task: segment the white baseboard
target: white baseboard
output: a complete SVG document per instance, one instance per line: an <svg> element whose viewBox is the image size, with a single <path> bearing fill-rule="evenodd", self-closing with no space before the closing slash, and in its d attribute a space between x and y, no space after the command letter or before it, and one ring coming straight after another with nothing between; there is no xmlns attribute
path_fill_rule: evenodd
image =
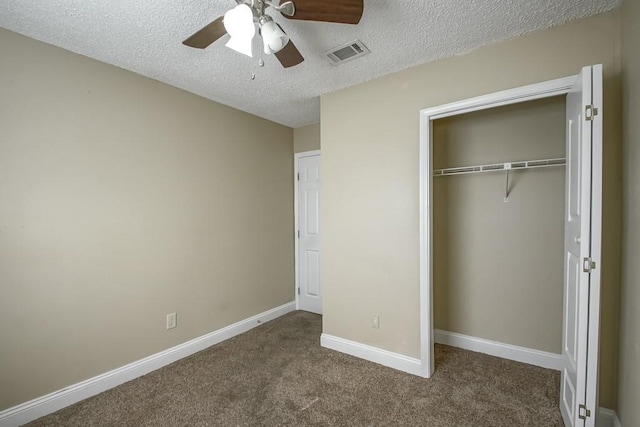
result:
<svg viewBox="0 0 640 427"><path fill-rule="evenodd" d="M561 370L562 364L561 355L513 345L501 343L451 332L435 329L434 334L436 343L457 347L469 350L529 364L555 370Z"/></svg>
<svg viewBox="0 0 640 427"><path fill-rule="evenodd" d="M371 346L326 334L321 334L321 346L344 353L366 360L415 375L422 376L421 367L421 360Z"/></svg>
<svg viewBox="0 0 640 427"><path fill-rule="evenodd" d="M10 408L0 412L0 427L12 427L21 425L117 386L146 374L216 344L248 331L262 324L295 310L295 302L291 302L233 324L166 350L63 389Z"/></svg>
<svg viewBox="0 0 640 427"><path fill-rule="evenodd" d="M621 427L621 424L616 412L610 409L606 408L600 407L598 413L597 423L597 427Z"/></svg>

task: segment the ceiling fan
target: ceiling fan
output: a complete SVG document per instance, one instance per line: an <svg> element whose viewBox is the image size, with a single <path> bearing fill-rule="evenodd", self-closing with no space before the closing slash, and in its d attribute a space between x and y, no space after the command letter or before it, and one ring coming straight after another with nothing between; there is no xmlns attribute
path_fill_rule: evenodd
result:
<svg viewBox="0 0 640 427"><path fill-rule="evenodd" d="M251 43L255 33L255 28L257 23L264 45L265 54L274 54L283 67L288 68L300 64L304 59L294 44L282 29L265 11L270 7L290 19L351 24L358 24L363 14L363 0L300 0L286 1L281 4L277 4L269 0L235 0L237 5L225 14L204 27L182 42L186 46L200 49L204 49L226 34L232 36L225 46L252 57Z"/></svg>

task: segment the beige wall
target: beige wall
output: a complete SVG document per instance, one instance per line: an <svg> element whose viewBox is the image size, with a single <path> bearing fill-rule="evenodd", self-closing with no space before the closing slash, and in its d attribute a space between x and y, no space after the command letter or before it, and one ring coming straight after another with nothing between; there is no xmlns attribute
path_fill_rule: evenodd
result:
<svg viewBox="0 0 640 427"><path fill-rule="evenodd" d="M636 161L640 162L640 54L637 47L640 42L640 2L633 0L625 0L622 7L622 34L623 128L623 274L622 278L620 324L621 328L620 341L620 362L618 396L618 415L623 426L640 426L640 413L637 406L640 401L640 273L637 266L640 249L640 170Z"/></svg>
<svg viewBox="0 0 640 427"><path fill-rule="evenodd" d="M324 307L323 328L325 333L414 357L419 357L419 197L418 189L419 110L425 108L497 91L575 74L585 65L603 63L605 72L604 220L601 367L600 388L602 406L614 408L616 399L617 345L617 310L619 275L620 172L619 95L619 11L612 12L480 49L468 54L417 67L321 97L321 121L323 164L323 186L322 190ZM380 329L371 328L371 315L380 314Z"/></svg>
<svg viewBox="0 0 640 427"><path fill-rule="evenodd" d="M293 300L292 130L117 68L0 29L0 208L0 409L4 409L134 361ZM178 328L165 331L165 314L178 312Z"/></svg>
<svg viewBox="0 0 640 427"><path fill-rule="evenodd" d="M434 247L433 256L435 328L554 353L561 353L563 284L564 204L564 167L514 172L510 174L510 193L508 202L504 203L506 172L434 177ZM434 122L433 169L565 157L565 98L558 97L451 117Z"/></svg>
<svg viewBox="0 0 640 427"><path fill-rule="evenodd" d="M320 149L320 124L314 124L294 129L293 131L294 149L294 153L298 153Z"/></svg>

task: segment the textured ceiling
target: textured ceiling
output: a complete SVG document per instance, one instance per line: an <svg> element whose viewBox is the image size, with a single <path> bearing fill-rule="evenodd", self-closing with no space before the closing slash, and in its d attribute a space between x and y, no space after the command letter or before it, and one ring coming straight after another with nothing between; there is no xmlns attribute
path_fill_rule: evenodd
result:
<svg viewBox="0 0 640 427"><path fill-rule="evenodd" d="M254 59L249 58L224 47L227 36L203 51L182 46L181 41L234 6L234 0L0 0L0 26L13 31L175 86L213 100L291 127L320 122L320 95L416 65L465 52L481 46L613 9L623 0L364 0L364 14L358 26L288 20L272 9L268 11L290 36L306 60L297 67L283 69L274 56L263 55L258 36L254 41ZM321 52L356 39L362 40L373 53L338 66L331 65ZM260 58L264 59L264 67L257 66Z"/></svg>

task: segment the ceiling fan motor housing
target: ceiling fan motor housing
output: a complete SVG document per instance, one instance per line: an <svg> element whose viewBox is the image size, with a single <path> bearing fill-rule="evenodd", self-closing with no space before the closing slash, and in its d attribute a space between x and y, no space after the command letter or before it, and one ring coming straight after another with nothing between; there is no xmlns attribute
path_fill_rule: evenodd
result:
<svg viewBox="0 0 640 427"><path fill-rule="evenodd" d="M246 4L252 9L254 16L254 22L259 22L261 17L265 15L265 10L268 6L278 11L286 16L291 17L295 14L295 6L293 1L287 1L279 5L268 0L251 0L245 3L240 0L236 0L238 4Z"/></svg>

